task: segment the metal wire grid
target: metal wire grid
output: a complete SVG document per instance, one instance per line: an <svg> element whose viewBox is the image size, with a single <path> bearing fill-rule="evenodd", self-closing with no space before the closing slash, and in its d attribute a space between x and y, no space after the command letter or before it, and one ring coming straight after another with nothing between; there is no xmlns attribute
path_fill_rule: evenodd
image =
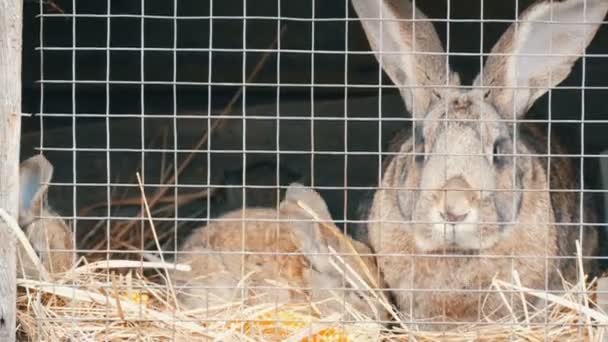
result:
<svg viewBox="0 0 608 342"><path fill-rule="evenodd" d="M73 205L71 214L63 217L72 221L75 240L79 220L106 220L106 239L110 241L111 221L133 219L133 217L113 215L109 205L105 216L78 216L77 186L105 188L107 202L112 203L112 187L133 187L132 183L114 181L110 178L111 152L139 152L142 163L141 174L145 174L145 161L148 153L171 153L173 160L173 172L178 175L179 153L190 152L205 154L210 161L213 154L242 153L242 179L244 186L231 186L242 189L242 207L246 206L246 191L280 188L280 184L266 186L246 184L247 155L251 153L274 155L279 163L284 154L310 154L310 186L319 189L343 191L344 219L335 219L336 223L345 224L362 222L347 216L348 189L373 190L381 188L382 168L377 170L377 184L370 186L353 186L348 184L348 160L350 156L369 155L378 156L378 166L389 155L402 156L402 154L383 151L385 140L381 126L407 120L416 126L416 121L408 117L398 118L382 116L384 89L396 89L396 85L384 83L382 67L378 71L377 84L359 84L350 82L348 72L349 56L372 54L368 51L353 51L349 49L349 23L360 18L330 18L318 17L313 0L311 18L300 18L281 15L281 1L277 2L277 16L247 16L247 1L243 0L243 16L214 15L213 1L209 2L209 16L178 16L178 0L173 1L174 16L145 15L146 1L141 0L141 15L112 13L112 1L107 1L107 14L78 14L78 1L72 0L73 13L53 14L45 13L43 2L40 3L40 45L37 49L40 53L40 151L72 153L72 182L53 182L52 185L72 187ZM168 85L172 87L173 113L154 114L154 118L172 120L173 146L178 147L178 120L191 118L206 121L206 130L211 131L215 119L241 119L243 135L241 149L213 149L211 139L203 150L193 150L178 148L149 148L146 139L146 98L145 87L151 85ZM287 49L282 47L280 38L275 49L247 49L247 20L275 20L278 33L283 24L291 21L311 23L312 46L308 49ZM554 122L579 124L581 129L580 152L569 154L550 153L543 155L512 153L512 157L534 156L547 158L549 171L552 157L566 157L579 160L580 176L580 189L524 189L516 191L559 191L581 193L579 207L583 212L583 193L603 192L603 189L584 189L584 158L599 158L601 154L585 153L585 124L605 123L605 120L588 120L585 113L601 109L586 108L585 101L581 101L580 119L552 119L551 99L553 95L551 88L548 92L549 104L547 119L517 119L509 122L530 122L547 123L550 134ZM348 126L352 121L378 120L378 149L382 153L348 150ZM111 148L110 119L119 118L141 118L141 144L139 148ZM178 82L178 52L208 52L208 82ZM310 122L310 151L284 149L280 147L281 123L291 120L302 120L304 115ZM344 120L344 150L320 151L315 149L315 121ZM110 54L113 50L140 53L140 81L111 80L110 75ZM178 24L179 20L207 20L209 27L209 48L178 48ZM107 182L78 182L77 152L105 152ZM212 80L214 52L242 53L242 82L218 82ZM252 149L247 147L247 119L276 121L276 150ZM287 53L310 55L311 75L309 84L285 82L281 81L281 55ZM247 82L247 60L250 53L276 53L277 82ZM345 32L345 51L315 49L315 23L331 21L344 22ZM242 87L241 115L212 115L212 88L223 86ZM115 18L126 18L141 21L140 47L111 47L111 20ZM140 86L141 113L113 114L111 108L110 87L116 85ZM78 128L77 118L105 118L105 148L77 147L76 137ZM315 83L315 55L340 54L344 56L344 83ZM446 23L447 33L445 42L448 59L453 56L478 57L483 71L483 58L489 55L482 43L479 52L450 52L450 23L480 23L480 42L484 41L484 23L512 23L514 20L486 19L459 19L449 17L452 2L447 0L447 17L431 20ZM104 18L107 22L106 47L77 46L77 21L89 18ZM324 155L344 156L343 184L317 185L315 181L315 158ZM105 114L81 113L76 106L77 88L78 84L97 84L105 86ZM207 87L207 113L193 115L181 114L178 109L178 87L187 85ZM93 80L79 79L76 70L76 55L84 51L106 52L105 80ZM315 89L341 87L344 91L344 116L318 116L315 112ZM242 22L242 48L217 48L213 46L214 20L233 20ZM348 116L351 89L377 89L379 117L374 115L353 118ZM146 19L161 19L173 22L173 46L169 48L146 47L144 34ZM254 87L275 89L276 116L248 115L247 87ZM65 18L72 21L72 47L46 46L44 39L45 18ZM145 57L148 52L172 52L172 81L146 81ZM72 147L45 146L45 118L71 118ZM45 111L45 87L49 84L71 85L71 113L55 113ZM310 88L310 111L305 113L281 113L281 88ZM45 63L44 55L48 51L71 51L72 79L46 79L44 69L54 67ZM172 218L155 218L155 221L174 222L174 235L177 242L179 223L187 221L202 222L220 221L226 219L210 217L211 201L206 201L206 217L194 218L180 217L177 207ZM608 90L608 86L590 86L586 84L586 60L592 58L607 58L608 54L582 55L582 77L580 86L560 86L560 89L579 90L583 99L587 90ZM209 162L207 166L206 181L202 184L182 183L176 175L173 197L177 204L179 188L204 188L231 187L224 184L214 184L211 177L213 165ZM457 258L526 258L532 256L498 255L468 256L455 254L446 256ZM584 226L597 225L585 221L581 213L579 222L572 223L558 222L560 226L578 226L582 238ZM404 257L434 257L432 255L402 253L392 255ZM413 283L410 289L386 289L392 291L438 291L429 289L417 289ZM166 185L143 180L147 189ZM103 252L110 253L122 252L108 246ZM236 253L244 256L248 254L243 246L243 252L218 252L227 254ZM242 216L242 236L245 237L245 223L247 219ZM488 290L459 290L463 292L488 292ZM433 221L413 221L410 223L438 223ZM349 1L345 0L344 5L348 14ZM402 188L389 188L393 190L421 190ZM515 0L515 12L519 14L518 3ZM498 189L477 189L484 191L501 191ZM177 251L179 247L176 242L172 250ZM513 136L518 134L513 124ZM485 1L481 0L482 14ZM277 168L276 178L281 177ZM549 134L548 146L552 142ZM143 218L140 230L144 228ZM441 119L446 123L451 119ZM92 251L78 250L82 253ZM155 251L141 250L147 253Z"/></svg>

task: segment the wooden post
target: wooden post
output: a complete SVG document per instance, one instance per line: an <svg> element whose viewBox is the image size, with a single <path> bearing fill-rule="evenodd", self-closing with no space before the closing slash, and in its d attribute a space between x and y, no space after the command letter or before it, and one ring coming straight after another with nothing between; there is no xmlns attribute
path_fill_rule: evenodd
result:
<svg viewBox="0 0 608 342"><path fill-rule="evenodd" d="M22 0L0 0L0 207L16 219L18 215L19 165L21 122L21 65L22 43ZM6 224L2 221L0 225L0 341L16 341L16 255L15 240Z"/></svg>

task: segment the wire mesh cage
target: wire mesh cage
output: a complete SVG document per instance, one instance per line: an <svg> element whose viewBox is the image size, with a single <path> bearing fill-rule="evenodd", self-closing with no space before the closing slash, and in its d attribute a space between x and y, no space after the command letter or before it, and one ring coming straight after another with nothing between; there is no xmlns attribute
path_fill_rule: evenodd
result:
<svg viewBox="0 0 608 342"><path fill-rule="evenodd" d="M53 0L24 2L23 113L21 148L17 280L17 339L40 341L83 340L319 340L361 341L382 340L577 340L602 341L608 317L606 311L604 196L605 98L608 61L605 0L419 1L393 0L294 1L270 0L89 1Z"/></svg>

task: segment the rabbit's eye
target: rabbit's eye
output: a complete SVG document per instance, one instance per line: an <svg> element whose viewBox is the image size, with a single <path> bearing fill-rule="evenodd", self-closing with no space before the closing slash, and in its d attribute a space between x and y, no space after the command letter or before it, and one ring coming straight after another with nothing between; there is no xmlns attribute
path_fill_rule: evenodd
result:
<svg viewBox="0 0 608 342"><path fill-rule="evenodd" d="M492 161L495 165L500 166L504 165L505 161L505 156L504 145L505 141L503 139L499 139L494 143L492 155Z"/></svg>

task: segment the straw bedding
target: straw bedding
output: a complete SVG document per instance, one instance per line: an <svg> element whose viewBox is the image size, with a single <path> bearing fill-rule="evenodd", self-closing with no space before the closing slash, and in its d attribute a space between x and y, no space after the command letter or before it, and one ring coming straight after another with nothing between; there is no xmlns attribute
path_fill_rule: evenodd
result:
<svg viewBox="0 0 608 342"><path fill-rule="evenodd" d="M598 325L608 323L608 316L593 306L590 296L592 288L566 284L568 292L561 296L547 296L549 306L528 313L528 317L506 317L499 321L488 321L442 333L418 330L407 324L404 317L390 330L355 312L348 313L354 322L341 323L342 315L338 313L329 317L316 317L302 306L271 303L248 307L240 302L225 303L216 307L188 311L179 309L169 288L146 279L137 271L145 268L156 269L175 265L117 260L88 264L82 260L81 266L47 281L19 279L18 316L20 336L25 340L46 341L157 341L210 340L277 341L281 340L300 341L312 336L314 341L374 341L382 339L392 340L443 341L498 341L503 340L556 341L575 340L602 341L605 330ZM515 291L536 296L545 294L496 280L493 286L500 290ZM546 315L548 324L532 324L533 316L542 317Z"/></svg>
<svg viewBox="0 0 608 342"><path fill-rule="evenodd" d="M394 321L389 325L380 324L348 307L343 312L320 318L310 310L311 303L287 304L272 302L251 306L239 301L219 303L212 307L189 310L182 309L175 298L176 289L167 285L168 268L189 273L189 266L169 263L164 261L108 260L89 263L83 256L70 271L60 274L49 274L43 268L35 279L18 279L18 332L21 340L45 341L181 341L206 340L229 341L396 341L404 340L423 341L508 341L516 340L535 341L602 341L605 333L602 325L608 324L608 316L594 304L596 299L594 292L597 286L595 281L585 281L583 276L578 284L564 283L564 294L560 296L525 288L516 283L509 283L496 279L491 288L504 294L504 305L509 306L508 297L513 294L522 301L534 296L546 299L547 305L540 309L528 304L525 315L519 316L514 314L497 321L486 320L473 325L458 327L445 332L421 331L404 316L397 314L383 296L370 296L369 301L378 301L391 311ZM344 271L345 264L339 255L333 254L334 266ZM36 253L29 253L24 257L37 258ZM27 239L20 239L21 243L27 245ZM337 293L333 300L341 300ZM13 229L20 229L12 222ZM41 263L32 260L41 268Z"/></svg>

